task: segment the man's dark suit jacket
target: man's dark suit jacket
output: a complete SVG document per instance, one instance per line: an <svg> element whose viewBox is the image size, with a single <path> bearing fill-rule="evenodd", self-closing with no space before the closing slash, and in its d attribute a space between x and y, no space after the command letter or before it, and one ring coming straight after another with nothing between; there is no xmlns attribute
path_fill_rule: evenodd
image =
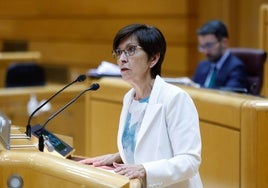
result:
<svg viewBox="0 0 268 188"><path fill-rule="evenodd" d="M226 59L221 68L218 72L216 78L213 88L219 88L223 87L228 88L242 88L249 89L249 84L247 79L247 75L245 69L244 63L235 56L231 54L229 54L229 55ZM194 82L198 83L202 87L204 87L204 85L207 75L209 74L211 62L210 62L206 60L205 61L201 61L198 65L195 73L192 79Z"/></svg>

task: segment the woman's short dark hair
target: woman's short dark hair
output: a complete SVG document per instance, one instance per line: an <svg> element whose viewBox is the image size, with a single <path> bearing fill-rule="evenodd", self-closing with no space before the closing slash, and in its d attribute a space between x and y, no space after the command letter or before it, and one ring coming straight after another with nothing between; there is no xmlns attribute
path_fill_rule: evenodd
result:
<svg viewBox="0 0 268 188"><path fill-rule="evenodd" d="M158 75L161 75L161 66L165 56L166 48L166 42L164 37L161 31L157 28L149 25L143 24L132 24L124 27L120 30L119 30L114 39L113 44L113 49L115 50L119 45L121 41L131 36L135 36L136 37L139 44L148 56L148 59L152 58L155 54L160 53L160 57L158 61L155 66L151 69L151 77L154 78Z"/></svg>
<svg viewBox="0 0 268 188"><path fill-rule="evenodd" d="M220 41L224 38L228 38L228 31L226 26L222 21L216 20L211 20L200 27L197 32L198 35L206 35L211 34L215 35L216 39L217 38L219 42Z"/></svg>

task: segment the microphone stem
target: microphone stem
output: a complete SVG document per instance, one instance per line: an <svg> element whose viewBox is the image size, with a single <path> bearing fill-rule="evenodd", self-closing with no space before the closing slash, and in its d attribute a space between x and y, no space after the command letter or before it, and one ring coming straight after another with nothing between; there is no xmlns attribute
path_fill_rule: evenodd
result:
<svg viewBox="0 0 268 188"><path fill-rule="evenodd" d="M51 115L43 125L42 129L46 129L45 128L48 122L60 113L66 108L74 102L82 95L87 91L89 90L84 90L84 91L78 94L78 95L65 105L58 111L54 114Z"/></svg>

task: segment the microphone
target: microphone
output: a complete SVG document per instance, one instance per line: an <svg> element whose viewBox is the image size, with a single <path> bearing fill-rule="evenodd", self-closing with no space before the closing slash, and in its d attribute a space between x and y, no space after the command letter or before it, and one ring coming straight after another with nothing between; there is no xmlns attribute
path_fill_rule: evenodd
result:
<svg viewBox="0 0 268 188"><path fill-rule="evenodd" d="M68 84L60 90L53 95L48 99L32 112L28 119L28 122L26 128L26 132L25 132L28 137L30 138L31 136L31 127L30 122L35 113L38 111L50 101L56 96L68 87L77 82L81 82L85 80L86 79L86 75L79 75L76 80L75 80L72 82Z"/></svg>
<svg viewBox="0 0 268 188"><path fill-rule="evenodd" d="M42 129L45 129L46 126L49 121L55 117L69 106L73 103L82 95L86 92L90 90L96 91L100 87L98 83L93 83L90 87L84 90L78 94L78 95L65 105L58 111L50 116L44 124L43 123Z"/></svg>
<svg viewBox="0 0 268 188"><path fill-rule="evenodd" d="M44 144L44 132L48 132L44 130L46 129L45 128L49 121L56 117L56 116L77 100L81 96L86 92L92 90L92 91L96 91L100 87L98 83L93 83L90 87L86 89L81 92L75 97L65 105L61 108L55 113L50 116L47 120L41 127L39 130L40 135L39 136L39 150L42 151ZM52 144L53 146L53 143Z"/></svg>

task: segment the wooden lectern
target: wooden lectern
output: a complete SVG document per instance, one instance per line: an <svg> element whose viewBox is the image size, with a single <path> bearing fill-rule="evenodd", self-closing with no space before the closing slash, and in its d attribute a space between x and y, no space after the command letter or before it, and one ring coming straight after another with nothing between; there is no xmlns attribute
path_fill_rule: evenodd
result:
<svg viewBox="0 0 268 188"><path fill-rule="evenodd" d="M121 188L140 188L142 184L137 180L130 180L126 177L114 173L114 172L81 164L72 159L72 155L67 158L53 155L48 152L41 152L36 148L37 143L31 139L18 138L14 140L11 140L10 149L7 149L4 144L0 144L0 187L6 187L13 183L17 186L19 183L23 184L19 187L32 188L37 188L35 187L44 188L48 187L51 188L57 187L72 188L80 187L101 188L106 188L110 187ZM11 129L11 135L19 131L23 134L23 129L16 127Z"/></svg>

